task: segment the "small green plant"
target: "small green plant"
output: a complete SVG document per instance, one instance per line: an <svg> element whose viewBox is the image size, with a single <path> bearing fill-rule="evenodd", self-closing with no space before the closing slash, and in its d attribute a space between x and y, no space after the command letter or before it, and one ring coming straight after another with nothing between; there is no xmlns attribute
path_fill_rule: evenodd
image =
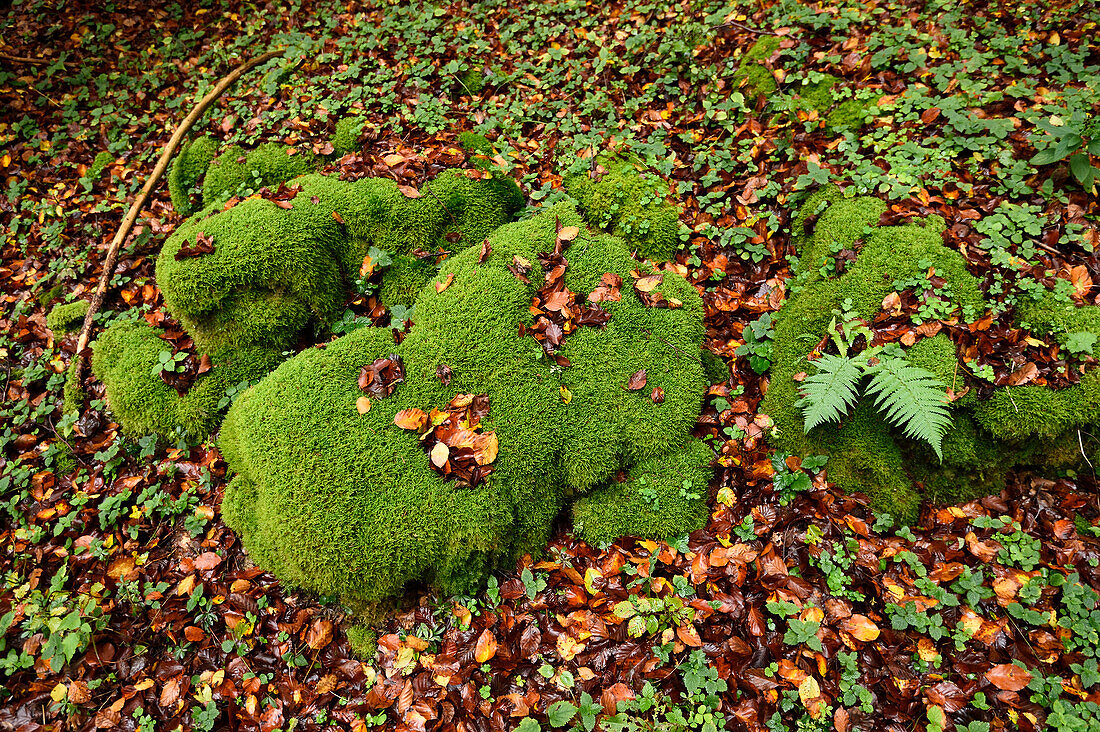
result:
<svg viewBox="0 0 1100 732"><path fill-rule="evenodd" d="M171 351L164 350L159 353L157 363L155 363L151 371L153 376L161 376L162 372L179 373L185 370L185 362L187 358L187 354L183 352L173 354Z"/></svg>
<svg viewBox="0 0 1100 732"><path fill-rule="evenodd" d="M1032 165L1046 165L1067 160L1071 173L1086 191L1091 191L1100 174L1100 170L1092 164L1090 156L1100 156L1100 117L1081 108L1070 109L1068 116L1052 115L1047 119L1037 120L1036 125L1045 135L1035 142L1039 152L1029 160Z"/></svg>
<svg viewBox="0 0 1100 732"><path fill-rule="evenodd" d="M745 342L735 350L735 355L740 357L747 356L751 367L757 374L764 374L771 366L772 348L771 341L774 337L775 332L772 326L772 313L765 313L759 318L747 324L742 333Z"/></svg>

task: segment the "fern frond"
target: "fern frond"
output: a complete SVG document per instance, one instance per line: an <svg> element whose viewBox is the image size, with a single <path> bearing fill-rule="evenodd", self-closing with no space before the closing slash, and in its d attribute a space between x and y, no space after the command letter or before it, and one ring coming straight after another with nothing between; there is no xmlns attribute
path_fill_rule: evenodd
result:
<svg viewBox="0 0 1100 732"><path fill-rule="evenodd" d="M806 433L815 427L826 422L837 422L851 409L858 397L857 388L862 375L860 368L852 359L828 354L824 354L814 362L818 369L817 373L807 377L802 383L802 395L797 404L802 409Z"/></svg>
<svg viewBox="0 0 1100 732"><path fill-rule="evenodd" d="M944 384L933 373L909 363L902 358L887 358L866 370L873 378L866 390L867 394L875 398L876 405L890 423L901 429L910 438L927 442L942 461L942 439L952 420L948 410Z"/></svg>

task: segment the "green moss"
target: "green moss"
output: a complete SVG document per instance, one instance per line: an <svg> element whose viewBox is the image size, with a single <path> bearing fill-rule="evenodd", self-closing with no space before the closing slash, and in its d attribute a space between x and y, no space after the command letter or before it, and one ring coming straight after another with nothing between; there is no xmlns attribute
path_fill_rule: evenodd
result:
<svg viewBox="0 0 1100 732"><path fill-rule="evenodd" d="M107 151L100 151L96 156L92 164L88 169L86 176L88 180L94 182L99 179L106 168L114 162L114 156Z"/></svg>
<svg viewBox="0 0 1100 732"><path fill-rule="evenodd" d="M210 136L202 136L186 143L177 153L169 173L168 180L169 190L173 206L181 215L191 215L197 207L192 200L192 193L214 158L216 151L216 142Z"/></svg>
<svg viewBox="0 0 1100 732"><path fill-rule="evenodd" d="M873 106L874 102L866 102L856 99L848 99L841 102L825 115L826 127L833 130L850 129L856 129L861 127L866 123L870 107Z"/></svg>
<svg viewBox="0 0 1100 732"><path fill-rule="evenodd" d="M621 468L630 471L632 484L589 496L583 510L585 534L602 538L629 533L663 537L695 529L704 518L710 451L688 438L707 385L697 353L703 336L701 299L690 284L667 273L659 291L684 303L681 309L646 308L626 286L620 302L605 303L612 317L605 329L581 328L566 339L561 352L572 364L564 370L545 357L534 338L519 335L518 324L531 324L530 302L542 278L537 256L553 247L557 222L582 228L568 250L568 286L578 293L592 290L605 271L628 275L639 266L619 239L589 232L573 206L564 203L532 219L498 228L490 237L491 254L479 264L480 247L471 247L444 262L436 281L452 281L443 291L425 285L417 300L413 327L399 345L387 329L361 328L321 349L310 349L287 361L235 403L223 424L219 445L236 476L227 491L222 512L256 562L289 583L362 606L400 593L410 582L427 581L449 594L475 591L490 568L510 564L520 553L541 551L556 516L573 494L604 490ZM489 483L461 489L432 470L415 434L395 427L392 420L399 409L442 407L457 393L486 393L492 406L485 427L496 432L500 448ZM375 401L365 415L356 410L358 372L364 364L393 352L403 357L407 377L391 397ZM638 497L642 480L657 486L667 501L668 514L623 510L622 491ZM533 263L530 285L507 269L517 255ZM626 391L627 378L641 367L648 371L645 390ZM664 388L663 405L648 398L654 385ZM447 386L436 375L440 364L452 370Z"/></svg>
<svg viewBox="0 0 1100 732"><path fill-rule="evenodd" d="M491 156L493 153L493 145L484 135L477 133L468 131L464 131L459 134L457 138L460 146L468 152L476 154Z"/></svg>
<svg viewBox="0 0 1100 732"><path fill-rule="evenodd" d="M76 369L71 362L66 374L66 379L63 388L63 412L67 414L74 411L82 411L85 398L85 393L80 380L76 378Z"/></svg>
<svg viewBox="0 0 1100 732"><path fill-rule="evenodd" d="M680 244L681 225L679 221L680 207L667 200L667 185L657 176L641 169L635 161L625 158L604 157L599 160L598 167L606 171L601 174L596 171L568 176L563 182L567 191L577 202L588 223L622 239L643 257L657 261L671 260Z"/></svg>
<svg viewBox="0 0 1100 732"><path fill-rule="evenodd" d="M226 405L221 404L229 387L260 378L274 367L281 355L276 351L254 348L237 348L230 353L213 355L213 370L198 378L182 398L153 371L162 351L171 351L171 344L159 337L159 331L141 323L119 321L107 328L93 343L92 369L95 376L105 384L107 400L113 414L127 434L137 437L152 433L173 437L178 429L192 438L204 438L215 426Z"/></svg>
<svg viewBox="0 0 1100 732"><path fill-rule="evenodd" d="M816 111L820 117L825 116L834 103L833 87L840 81L837 77L827 74L820 74L816 80L812 82L805 80L799 85L791 89L792 116L794 116L797 110L807 111Z"/></svg>
<svg viewBox="0 0 1100 732"><path fill-rule="evenodd" d="M707 379L710 384L718 384L726 382L730 376L730 368L726 361L719 356L708 350L704 349L702 352L702 358L704 369Z"/></svg>
<svg viewBox="0 0 1100 732"><path fill-rule="evenodd" d="M352 153L360 152L361 147L359 142L365 122L362 117L354 116L344 116L337 121L333 135L330 141L333 146L335 156L340 157Z"/></svg>
<svg viewBox="0 0 1100 732"><path fill-rule="evenodd" d="M346 628L346 635L353 654L361 660L371 660L377 652L377 634L369 624L357 624Z"/></svg>
<svg viewBox="0 0 1100 732"><path fill-rule="evenodd" d="M486 81L484 72L482 66L470 66L456 76L455 88L454 92L456 96L461 96L465 95L474 96L480 95L486 85Z"/></svg>
<svg viewBox="0 0 1100 732"><path fill-rule="evenodd" d="M739 67L732 77L734 88L740 88L747 99L755 99L761 96L767 97L776 93L778 87L774 77L769 69L762 64L779 48L780 39L775 36L761 36L741 58Z"/></svg>
<svg viewBox="0 0 1100 732"><path fill-rule="evenodd" d="M411 307L422 289L434 276L438 270L430 261L405 255L395 255L391 265L385 270L379 295L381 301L387 308L397 305Z"/></svg>
<svg viewBox="0 0 1100 732"><path fill-rule="evenodd" d="M772 377L760 410L770 415L777 426L772 439L781 449L800 455L828 454L828 477L845 490L866 492L877 510L887 511L907 522L915 521L921 497L935 501L957 501L1000 490L1010 467L1029 464L1070 465L1081 458L1075 430L1100 420L1100 371L1088 372L1077 386L1056 391L1033 385L997 389L989 399L979 400L973 391L951 404L954 422L943 440L943 461L939 461L926 446L910 442L891 429L867 400L862 400L840 425L825 424L806 434L798 402L797 374L813 370L807 356L826 334L835 312L847 301L858 316L869 321L880 311L883 298L895 290L896 282L915 278L930 267L947 282L953 304L980 314L987 307L976 279L967 270L961 255L942 244L943 220L931 216L921 224L877 227L884 203L868 198L847 199L834 187L815 192L792 221L792 241L800 254L790 296L776 316ZM1100 331L1100 307L1077 308L1057 301L1052 295L1021 307L1016 316L1040 333ZM935 374L958 393L968 385L952 341L943 333L918 342L905 353L908 361ZM828 265L838 252L846 249L858 250L857 258L839 276Z"/></svg>
<svg viewBox="0 0 1100 732"><path fill-rule="evenodd" d="M47 315L46 322L47 326L57 337L78 332L82 326L89 307L89 302L85 300L78 300L73 302L54 306Z"/></svg>
<svg viewBox="0 0 1100 732"><path fill-rule="evenodd" d="M202 190L204 207L210 207L246 190L257 190L263 186L272 187L312 171L316 162L313 155L275 142L266 143L247 153L241 147L233 146L224 151L211 162L207 168Z"/></svg>

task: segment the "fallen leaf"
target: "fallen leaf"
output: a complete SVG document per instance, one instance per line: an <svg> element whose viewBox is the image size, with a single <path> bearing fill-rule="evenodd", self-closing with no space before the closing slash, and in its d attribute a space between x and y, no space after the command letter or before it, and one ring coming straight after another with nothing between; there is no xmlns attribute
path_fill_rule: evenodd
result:
<svg viewBox="0 0 1100 732"><path fill-rule="evenodd" d="M403 409L396 413L394 417L394 424L400 428L420 432L428 425L428 414L419 408Z"/></svg>
<svg viewBox="0 0 1100 732"><path fill-rule="evenodd" d="M1013 664L998 664L990 668L985 674L986 679L1000 690L1007 691L1019 691L1026 687L1032 678L1032 674L1026 670Z"/></svg>
<svg viewBox="0 0 1100 732"><path fill-rule="evenodd" d="M314 650L319 650L329 644L333 637L333 624L330 620L324 619L317 619L312 624L307 635L306 642L309 647Z"/></svg>
<svg viewBox="0 0 1100 732"><path fill-rule="evenodd" d="M641 369L631 375L626 386L627 390L640 390L645 386L647 378L646 369Z"/></svg>
<svg viewBox="0 0 1100 732"><path fill-rule="evenodd" d="M437 293L441 293L449 287L452 282L454 278L454 274L449 272L443 282L438 282L434 283L435 290Z"/></svg>
<svg viewBox="0 0 1100 732"><path fill-rule="evenodd" d="M484 663L491 659L496 655L498 648L497 642L493 634L489 629L484 629L476 641L475 650L475 659L477 663Z"/></svg>
<svg viewBox="0 0 1100 732"><path fill-rule="evenodd" d="M356 401L356 407L359 414L365 414L370 411L372 404L369 398L365 396L360 396Z"/></svg>
<svg viewBox="0 0 1100 732"><path fill-rule="evenodd" d="M413 199L417 199L421 197L421 193L415 187L404 185L399 185L398 189L406 198Z"/></svg>
<svg viewBox="0 0 1100 732"><path fill-rule="evenodd" d="M877 625L864 615L858 614L854 614L842 622L841 628L858 640L865 642L873 641L878 638L880 631Z"/></svg>
<svg viewBox="0 0 1100 732"><path fill-rule="evenodd" d="M195 568L201 571L212 570L222 563L223 558L214 552L205 552L195 559L194 564Z"/></svg>
<svg viewBox="0 0 1100 732"><path fill-rule="evenodd" d="M449 448L444 442L438 442L432 449L430 453L430 457L432 464L441 469L447 462L449 455Z"/></svg>
<svg viewBox="0 0 1100 732"><path fill-rule="evenodd" d="M798 686L798 694L801 701L804 706L815 720L821 717L825 709L825 701L822 696L820 686L816 678L812 675L808 675Z"/></svg>

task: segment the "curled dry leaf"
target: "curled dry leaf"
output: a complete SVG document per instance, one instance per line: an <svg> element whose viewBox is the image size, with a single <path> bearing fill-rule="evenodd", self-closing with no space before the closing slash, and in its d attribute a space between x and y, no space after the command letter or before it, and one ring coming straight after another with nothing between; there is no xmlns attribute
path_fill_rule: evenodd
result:
<svg viewBox="0 0 1100 732"><path fill-rule="evenodd" d="M435 292L440 293L447 289L453 281L454 277L454 273L449 273L446 277L442 282L438 282L434 283Z"/></svg>

